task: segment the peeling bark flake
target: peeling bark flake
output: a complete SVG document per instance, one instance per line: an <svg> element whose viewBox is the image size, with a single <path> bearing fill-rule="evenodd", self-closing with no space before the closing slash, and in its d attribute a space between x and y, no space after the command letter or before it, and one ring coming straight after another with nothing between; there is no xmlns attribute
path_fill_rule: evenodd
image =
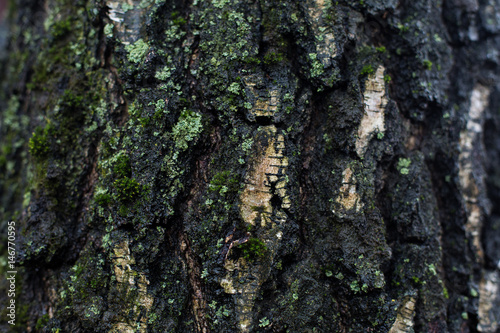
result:
<svg viewBox="0 0 500 333"><path fill-rule="evenodd" d="M129 313L122 313L120 319L112 327L109 332L112 333L118 332L123 333L133 333L138 332L143 333L147 333L147 323L148 315L140 316L141 308L146 310L146 315L153 305L153 297L147 293L147 285L149 285L149 281L144 273L135 271L130 267L136 262L130 252L128 240L124 240L115 246L114 250L113 268L118 286L118 290L122 293L121 299L128 300L129 304L125 305L127 309L131 309L134 313L134 317L139 318L137 323L128 321ZM130 293L133 287L138 289L138 294L135 299L130 300Z"/></svg>
<svg viewBox="0 0 500 333"><path fill-rule="evenodd" d="M358 129L358 138L355 143L357 155L363 158L369 142L375 133L385 133L384 112L388 101L385 95L385 88L384 73L385 69L383 66L379 66L374 74L369 77L366 82L366 88L363 95L365 108L364 110L364 114Z"/></svg>

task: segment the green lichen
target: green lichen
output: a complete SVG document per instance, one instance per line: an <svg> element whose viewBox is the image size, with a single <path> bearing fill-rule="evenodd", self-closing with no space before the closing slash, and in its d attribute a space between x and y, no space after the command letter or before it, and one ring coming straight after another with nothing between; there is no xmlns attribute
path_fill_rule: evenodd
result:
<svg viewBox="0 0 500 333"><path fill-rule="evenodd" d="M112 37L113 35L114 24L109 23L105 25L104 30L104 34L108 37Z"/></svg>
<svg viewBox="0 0 500 333"><path fill-rule="evenodd" d="M165 101L166 100L161 99L157 100L154 104L155 106L155 110L158 111L163 111L163 109L164 109L166 105Z"/></svg>
<svg viewBox="0 0 500 333"><path fill-rule="evenodd" d="M69 269L69 278L64 281L59 295L61 303L74 308L75 304L83 305L82 309L85 309L81 315L88 320L95 320L96 315L102 311L103 307L102 298L100 294L109 283L109 274L105 271L106 262L102 255L94 252L92 248L85 249L81 258L76 262L74 266Z"/></svg>
<svg viewBox="0 0 500 333"><path fill-rule="evenodd" d="M121 8L124 13L128 12L130 10L134 9L134 5L129 4L125 2L121 4Z"/></svg>
<svg viewBox="0 0 500 333"><path fill-rule="evenodd" d="M324 72L324 68L320 61L317 58L317 54L315 53L311 53L307 56L309 56L309 61L310 59L312 68L311 70L311 77L317 77L323 74Z"/></svg>
<svg viewBox="0 0 500 333"><path fill-rule="evenodd" d="M154 105L155 107L155 112L153 117L155 120L159 120L164 114L168 114L169 112L166 106L166 104L165 100L161 99L160 99L153 103L148 104L150 105ZM140 119L140 122L144 124L146 119L150 119L148 118L144 119ZM149 121L146 122L149 123Z"/></svg>
<svg viewBox="0 0 500 333"><path fill-rule="evenodd" d="M400 34L406 33L405 32L409 31L410 27L407 23L404 24L400 22L398 22L397 26L398 30L399 28Z"/></svg>
<svg viewBox="0 0 500 333"><path fill-rule="evenodd" d="M159 70L155 73L155 78L162 81L166 81L170 78L172 74L175 70L175 67L170 67L166 66Z"/></svg>
<svg viewBox="0 0 500 333"><path fill-rule="evenodd" d="M128 53L127 57L129 61L136 64L142 62L143 59L147 53L149 49L149 44L142 39L138 39L135 43L124 46Z"/></svg>
<svg viewBox="0 0 500 333"><path fill-rule="evenodd" d="M228 91L236 95L239 95L240 93L240 86L237 82L233 82L228 88Z"/></svg>
<svg viewBox="0 0 500 333"><path fill-rule="evenodd" d="M269 319L266 317L259 319L259 327L265 327L269 325L270 323Z"/></svg>
<svg viewBox="0 0 500 333"><path fill-rule="evenodd" d="M430 60L426 59L424 61L423 59L423 63L424 67L428 70L431 70L433 65L433 64Z"/></svg>
<svg viewBox="0 0 500 333"><path fill-rule="evenodd" d="M444 295L445 299L449 299L449 293L447 288L445 287L443 287L443 297Z"/></svg>
<svg viewBox="0 0 500 333"><path fill-rule="evenodd" d="M188 110L184 110L181 114L178 121L175 125L172 131L172 135L175 142L176 147L181 150L186 150L190 142L196 139L201 132L203 128L202 123L202 118L200 114L196 112Z"/></svg>
<svg viewBox="0 0 500 333"><path fill-rule="evenodd" d="M398 162L397 167L398 171L402 174L405 175L409 173L409 167L411 163L411 160L408 158L400 158Z"/></svg>
<svg viewBox="0 0 500 333"><path fill-rule="evenodd" d="M361 290L361 288L359 286L359 282L357 280L353 280L350 285L350 289L355 293L359 293Z"/></svg>

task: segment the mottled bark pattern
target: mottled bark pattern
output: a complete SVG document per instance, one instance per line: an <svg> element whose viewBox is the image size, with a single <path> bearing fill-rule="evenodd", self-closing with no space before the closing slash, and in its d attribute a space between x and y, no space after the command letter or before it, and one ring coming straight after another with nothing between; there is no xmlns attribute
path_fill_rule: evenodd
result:
<svg viewBox="0 0 500 333"><path fill-rule="evenodd" d="M9 220L17 220L19 239L18 317L15 329L2 322L2 330L37 332L493 332L500 331L500 95L500 2L496 0L397 1L393 0L332 1L196 0L189 1L139 0L20 0L10 2L8 52L1 53L0 154L1 231Z"/></svg>

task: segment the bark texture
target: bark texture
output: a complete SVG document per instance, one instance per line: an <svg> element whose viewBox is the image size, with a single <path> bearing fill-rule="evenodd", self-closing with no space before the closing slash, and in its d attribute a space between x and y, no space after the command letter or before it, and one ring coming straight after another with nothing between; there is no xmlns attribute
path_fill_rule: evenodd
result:
<svg viewBox="0 0 500 333"><path fill-rule="evenodd" d="M500 332L500 104L500 2L496 0L363 0L357 1L293 0L126 0L17 0L10 3L8 49L1 54L0 186L2 238L9 219L18 222L18 310L15 328L2 322L2 330L20 332Z"/></svg>

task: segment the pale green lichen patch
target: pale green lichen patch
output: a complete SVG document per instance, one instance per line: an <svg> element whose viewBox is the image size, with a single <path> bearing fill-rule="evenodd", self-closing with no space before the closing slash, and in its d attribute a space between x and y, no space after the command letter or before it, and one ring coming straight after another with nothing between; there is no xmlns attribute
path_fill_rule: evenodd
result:
<svg viewBox="0 0 500 333"><path fill-rule="evenodd" d="M155 78L162 81L167 81L172 75L175 70L175 67L164 66L162 69L158 70L155 74Z"/></svg>
<svg viewBox="0 0 500 333"><path fill-rule="evenodd" d="M311 62L312 69L311 70L311 77L317 77L323 74L324 72L324 67L322 63L319 60L316 53L309 53L309 59Z"/></svg>
<svg viewBox="0 0 500 333"><path fill-rule="evenodd" d="M228 91L236 95L239 95L240 93L240 87L238 83L236 82L234 82L228 87Z"/></svg>
<svg viewBox="0 0 500 333"><path fill-rule="evenodd" d="M108 37L112 37L113 35L113 33L114 25L110 23L109 23L105 25L104 30L104 34Z"/></svg>
<svg viewBox="0 0 500 333"><path fill-rule="evenodd" d="M196 139L201 132L203 128L202 123L202 118L200 114L194 111L184 110L179 118L179 121L175 125L172 131L172 135L175 142L176 147L182 150L186 150L190 142Z"/></svg>
<svg viewBox="0 0 500 333"><path fill-rule="evenodd" d="M128 52L127 57L129 61L137 64L138 63L142 62L149 49L149 46L147 42L146 42L141 38L134 43L132 44L126 45L125 48Z"/></svg>
<svg viewBox="0 0 500 333"><path fill-rule="evenodd" d="M400 158L398 162L397 167L398 170L401 174L406 175L409 173L409 167L411 163L411 159L407 158Z"/></svg>

